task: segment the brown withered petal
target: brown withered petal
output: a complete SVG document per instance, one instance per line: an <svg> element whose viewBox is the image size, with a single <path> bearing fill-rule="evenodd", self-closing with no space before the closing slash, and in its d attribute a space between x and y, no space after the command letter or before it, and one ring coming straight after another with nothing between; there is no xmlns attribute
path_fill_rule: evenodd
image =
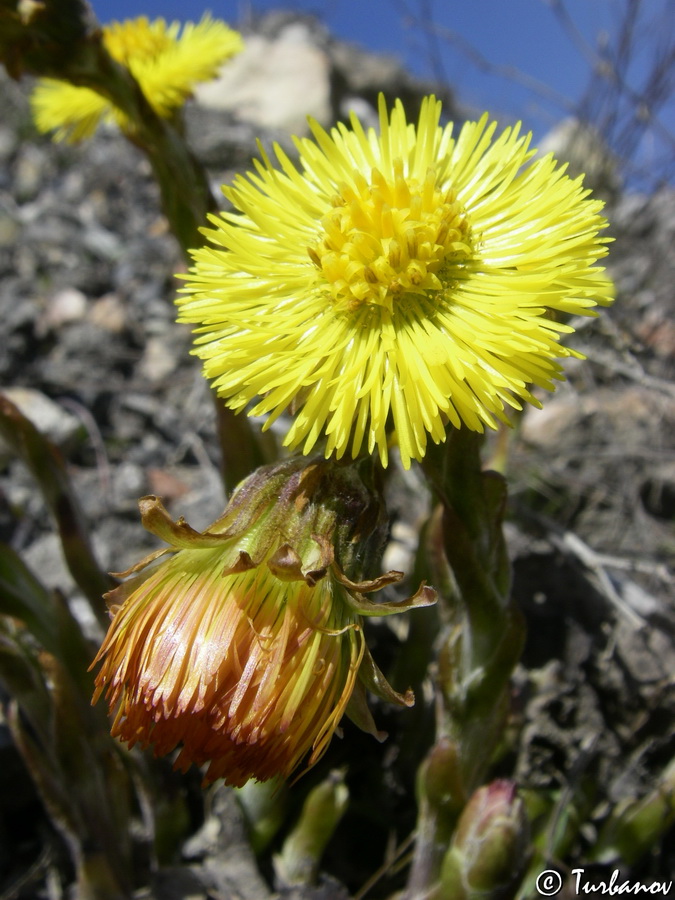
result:
<svg viewBox="0 0 675 900"><path fill-rule="evenodd" d="M131 746L138 743L161 756L178 749L177 767L206 766L205 783L221 778L238 787L251 778L287 777L304 762L310 767L323 755L344 714L382 740L366 706L366 690L400 706L413 705L412 693L397 694L374 663L365 644L360 615L386 615L435 602L434 592L424 586L410 599L375 604L362 595L401 579L400 573L389 573L371 581L352 581L343 573L337 559L354 575L359 569L357 548L375 534L380 520L378 503L353 470L324 461L309 463L292 459L257 470L237 489L222 517L203 533L170 516L156 496L140 500L143 525L170 545L127 570L130 578L105 596L113 619L94 664L99 664L94 702L103 694L115 715L112 733Z"/></svg>
<svg viewBox="0 0 675 900"><path fill-rule="evenodd" d="M97 658L104 661L96 680L97 698L104 690L111 709L118 707L112 733L131 745L152 746L158 756L183 745L176 764L182 768L211 762L204 780L225 779L228 784L242 785L251 777L264 780L279 774L288 777L311 749L310 766L324 753L350 698L365 649L358 618L332 596L339 589L331 579L323 579L312 588L302 580L281 582L267 566L223 576L217 549L181 551L154 570L122 603ZM115 590L108 601L115 606Z"/></svg>

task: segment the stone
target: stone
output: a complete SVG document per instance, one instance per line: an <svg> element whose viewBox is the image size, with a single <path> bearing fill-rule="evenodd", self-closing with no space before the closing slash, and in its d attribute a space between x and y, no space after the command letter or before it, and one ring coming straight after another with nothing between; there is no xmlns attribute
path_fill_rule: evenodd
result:
<svg viewBox="0 0 675 900"><path fill-rule="evenodd" d="M63 448L71 444L83 428L79 419L44 394L37 390L25 387L8 387L2 392L10 401L16 405L23 415L31 421L39 431L55 444ZM0 457L3 450L0 446Z"/></svg>
<svg viewBox="0 0 675 900"><path fill-rule="evenodd" d="M6 164L17 149L19 145L19 139L15 130L6 124L0 124L0 163Z"/></svg>
<svg viewBox="0 0 675 900"><path fill-rule="evenodd" d="M81 320L87 312L87 298L83 292L75 288L64 288L55 293L48 299L46 309L39 324L39 329L42 334L53 330L57 331L64 325L68 323Z"/></svg>
<svg viewBox="0 0 675 900"><path fill-rule="evenodd" d="M140 374L152 382L156 383L168 378L177 367L176 351L170 341L161 336L151 336L147 342L139 367Z"/></svg>
<svg viewBox="0 0 675 900"><path fill-rule="evenodd" d="M264 128L277 129L299 134L307 133L307 115L326 125L331 119L329 61L325 54L312 43L304 25L299 22L287 25L275 39L253 34L247 37L243 52L224 65L217 79L199 86L195 91L196 99L201 105L234 112L237 118Z"/></svg>
<svg viewBox="0 0 675 900"><path fill-rule="evenodd" d="M14 217L4 210L0 210L0 248L9 248L18 240L20 232L20 226Z"/></svg>
<svg viewBox="0 0 675 900"><path fill-rule="evenodd" d="M549 131L540 142L538 147L539 155L545 155L551 151L559 162L568 162L568 175L574 179L579 175L584 175L584 186L593 190L595 196L608 200L617 198L621 185L617 162L599 131L589 124L572 117L562 121Z"/></svg>
<svg viewBox="0 0 675 900"><path fill-rule="evenodd" d="M16 169L15 193L20 204L34 199L43 186L46 167L45 162L46 151L36 145L24 144L21 148Z"/></svg>
<svg viewBox="0 0 675 900"><path fill-rule="evenodd" d="M580 398L576 395L571 393L566 396L548 399L541 410L531 406L527 407L522 419L521 430L521 437L527 443L543 449L553 449L557 447L560 441L568 431L578 425L584 414Z"/></svg>
<svg viewBox="0 0 675 900"><path fill-rule="evenodd" d="M87 316L88 321L102 330L121 335L125 328L127 323L127 315L125 307L116 293L110 292L94 301L90 306Z"/></svg>

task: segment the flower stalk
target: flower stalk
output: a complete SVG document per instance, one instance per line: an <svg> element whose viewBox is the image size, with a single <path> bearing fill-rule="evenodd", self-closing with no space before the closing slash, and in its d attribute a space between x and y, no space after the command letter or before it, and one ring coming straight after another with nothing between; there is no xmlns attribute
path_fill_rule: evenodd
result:
<svg viewBox="0 0 675 900"><path fill-rule="evenodd" d="M160 188L164 211L184 253L200 242L199 230L208 213L217 208L204 170L189 149L179 131L155 111L128 68L111 57L104 44L101 31L87 4L78 0L54 0L48 3L33 3L28 14L21 10L29 8L9 0L2 0L0 7L0 58L15 78L24 73L68 81L74 85L89 88L107 99L132 125L127 136L147 155Z"/></svg>
<svg viewBox="0 0 675 900"><path fill-rule="evenodd" d="M437 739L422 767L418 782L419 796L418 836L406 899L418 900L438 882L449 837L464 806L486 776L504 728L509 705L510 676L520 656L524 640L524 623L510 596L510 568L502 532L506 495L505 483L499 474L482 471L480 453L481 437L464 429L451 431L443 450L432 450L424 460L425 471L439 502L428 527L429 570L440 594L439 614L443 624L438 646L437 707Z"/></svg>
<svg viewBox="0 0 675 900"><path fill-rule="evenodd" d="M100 568L91 545L85 520L59 450L34 426L6 396L0 394L0 434L18 457L27 467L38 484L42 495L56 523L65 560L73 579L89 602L94 616L101 624L105 624L105 616L101 607L100 596L114 586L115 581Z"/></svg>
<svg viewBox="0 0 675 900"><path fill-rule="evenodd" d="M621 802L613 808L602 828L592 852L593 859L604 864L619 863L631 865L639 861L675 823L675 759L671 759L662 772L655 787L642 797Z"/></svg>
<svg viewBox="0 0 675 900"><path fill-rule="evenodd" d="M60 658L45 651L36 650L34 640L27 628L3 614L0 618L0 680L13 698L5 704L4 712L13 739L56 827L69 849L75 866L79 896L93 900L125 900L132 890L132 859L129 829L131 781L126 762L107 733L101 712L91 708L82 682L91 680L79 655L62 663L68 646L59 646ZM76 669L77 660L81 664L73 677L70 670Z"/></svg>
<svg viewBox="0 0 675 900"><path fill-rule="evenodd" d="M318 875L322 855L335 830L346 811L349 801L349 791L344 780L344 772L334 771L310 792L304 804L298 821L285 841L281 852L274 857L274 867L277 879L281 888L286 889L295 886L314 884Z"/></svg>

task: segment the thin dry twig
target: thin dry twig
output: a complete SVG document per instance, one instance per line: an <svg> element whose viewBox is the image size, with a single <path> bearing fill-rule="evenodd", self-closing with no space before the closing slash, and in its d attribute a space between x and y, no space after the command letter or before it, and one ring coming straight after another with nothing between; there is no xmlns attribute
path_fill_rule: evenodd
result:
<svg viewBox="0 0 675 900"><path fill-rule="evenodd" d="M93 415L83 404L69 397L60 397L59 403L71 411L80 421L85 429L93 447L103 496L108 507L110 507L110 501L112 493L112 487L111 468L104 440L99 427Z"/></svg>
<svg viewBox="0 0 675 900"><path fill-rule="evenodd" d="M362 900L379 881L388 874L393 874L399 870L401 861L404 855L413 844L416 838L416 832L413 831L397 846L388 849L385 860L381 866L375 871L354 896L352 900Z"/></svg>
<svg viewBox="0 0 675 900"><path fill-rule="evenodd" d="M591 574L591 581L600 593L638 628L646 627L647 623L624 599L615 587L607 572L608 568L646 572L659 578L669 584L673 580L666 566L656 563L650 564L598 553L594 550L576 534L562 527L549 517L531 510L523 509L523 514L545 528L547 540L563 554L576 560Z"/></svg>
<svg viewBox="0 0 675 900"><path fill-rule="evenodd" d="M424 32L430 32L451 45L466 58L480 71L517 84L545 100L552 103L568 114L573 114L577 108L574 101L554 89L549 85L528 74L516 66L493 63L476 47L455 30L431 21L426 21L419 18L413 18L413 24Z"/></svg>
<svg viewBox="0 0 675 900"><path fill-rule="evenodd" d="M37 882L41 879L46 871L53 861L53 854L51 848L47 845L45 845L36 859L29 866L25 871L20 874L0 895L0 900L17 900L21 895L26 896L25 891L29 886L35 886Z"/></svg>
<svg viewBox="0 0 675 900"><path fill-rule="evenodd" d="M589 70L588 86L581 98L573 100L514 65L496 64L456 30L434 21L432 0L393 0L389 1L400 16L404 28L418 30L426 39L427 55L435 78L447 85L442 49L439 42L443 42L462 55L478 71L516 84L570 116L574 117L598 130L628 177L652 187L669 180L675 168L675 137L661 115L675 94L675 41L670 13L665 6L661 14L642 0L614 0L616 8L611 20L615 23L612 36L595 46L584 36L562 0L540 0L547 6ZM646 137L651 137L651 148L648 160L642 158ZM635 66L637 58L649 59L648 68ZM644 72L640 87L634 86L635 78Z"/></svg>

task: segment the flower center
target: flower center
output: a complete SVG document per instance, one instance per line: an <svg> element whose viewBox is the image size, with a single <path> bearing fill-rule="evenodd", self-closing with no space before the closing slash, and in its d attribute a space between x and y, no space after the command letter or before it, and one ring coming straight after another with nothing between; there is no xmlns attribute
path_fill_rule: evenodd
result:
<svg viewBox="0 0 675 900"><path fill-rule="evenodd" d="M108 51L116 61L128 66L131 60L139 61L152 60L176 42L168 32L164 22L160 20L151 23L145 16L136 19L119 22L112 22L104 28L104 42Z"/></svg>
<svg viewBox="0 0 675 900"><path fill-rule="evenodd" d="M394 178L389 182L376 167L372 169L370 183L359 173L355 175L353 185L342 184L332 201L333 208L322 218L323 234L317 244L308 248L310 258L329 284L336 304L353 311L364 304L384 306L393 312L393 299L404 294L423 294L444 288L443 271L451 264L464 262L472 251L469 225L453 189L439 190L434 169L430 167L423 182L404 177L402 160L394 160Z"/></svg>

